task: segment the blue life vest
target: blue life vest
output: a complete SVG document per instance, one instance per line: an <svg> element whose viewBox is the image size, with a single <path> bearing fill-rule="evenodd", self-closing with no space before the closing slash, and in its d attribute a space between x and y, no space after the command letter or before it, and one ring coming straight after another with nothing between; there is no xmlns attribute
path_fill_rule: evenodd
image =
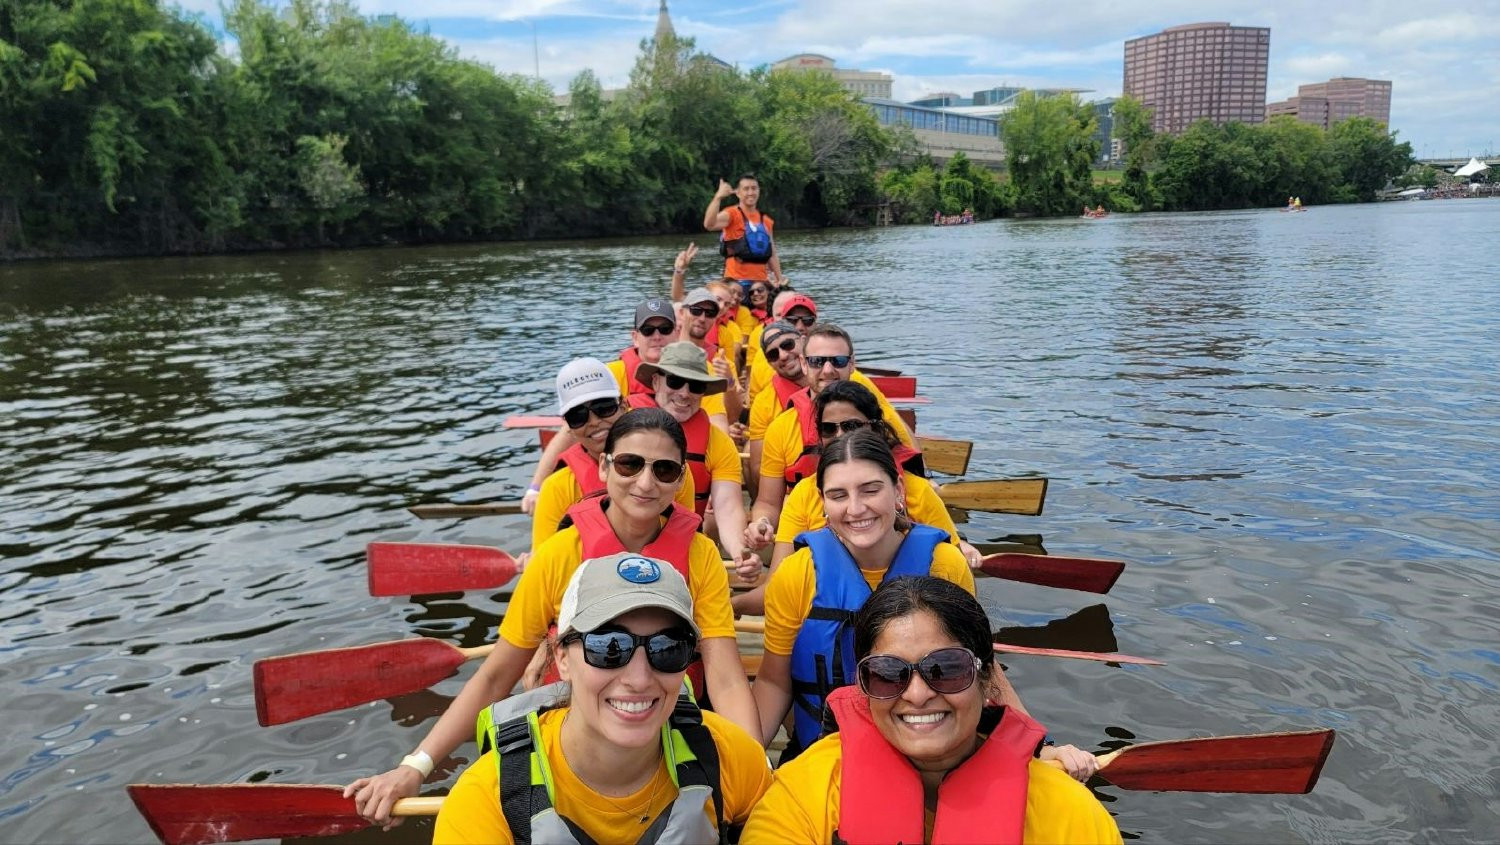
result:
<svg viewBox="0 0 1500 845"><path fill-rule="evenodd" d="M853 632L848 623L873 593L857 564L830 527L798 535L794 545L810 547L814 563L815 591L807 618L803 621L793 647L790 667L795 730L788 751L805 749L820 737L824 721L824 698L834 689L854 682ZM935 548L948 540L947 532L931 526L916 524L911 527L882 579L882 583L901 577L929 574ZM796 754L782 756L783 763Z"/></svg>
<svg viewBox="0 0 1500 845"><path fill-rule="evenodd" d="M773 249L772 237L769 228L765 225L763 213L758 213L759 223L752 223L741 207L735 206L728 210L731 215L738 212L743 224L744 233L740 238L726 240L723 233L720 234L720 254L727 258L735 258L742 262L758 264L768 263L772 257Z"/></svg>

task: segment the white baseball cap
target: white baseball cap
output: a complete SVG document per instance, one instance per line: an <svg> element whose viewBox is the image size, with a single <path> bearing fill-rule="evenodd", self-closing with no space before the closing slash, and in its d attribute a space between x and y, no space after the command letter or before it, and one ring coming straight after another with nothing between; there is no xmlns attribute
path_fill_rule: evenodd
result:
<svg viewBox="0 0 1500 845"><path fill-rule="evenodd" d="M572 360L561 369L556 378L556 388L559 404L559 413L566 414L570 409L596 399L610 398L621 399L621 393L618 382L605 364L594 358L585 357Z"/></svg>

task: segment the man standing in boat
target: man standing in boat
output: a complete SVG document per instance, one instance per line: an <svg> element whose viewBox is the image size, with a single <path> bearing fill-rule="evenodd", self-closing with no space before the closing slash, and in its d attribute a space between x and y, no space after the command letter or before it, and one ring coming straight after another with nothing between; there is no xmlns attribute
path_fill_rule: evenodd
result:
<svg viewBox="0 0 1500 845"><path fill-rule="evenodd" d="M774 219L758 210L760 187L755 176L747 174L739 178L736 187L721 179L718 189L705 210L704 227L709 232L721 232L720 251L725 258L724 275L740 282L747 299L749 286L756 281L769 282L779 287L785 283L773 237ZM721 211L721 204L729 196L736 196L739 203Z"/></svg>

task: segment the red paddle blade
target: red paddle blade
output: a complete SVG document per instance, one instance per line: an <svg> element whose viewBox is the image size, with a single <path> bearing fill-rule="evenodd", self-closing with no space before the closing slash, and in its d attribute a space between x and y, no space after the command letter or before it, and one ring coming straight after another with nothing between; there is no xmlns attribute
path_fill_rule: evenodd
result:
<svg viewBox="0 0 1500 845"><path fill-rule="evenodd" d="M1015 553L1001 553L987 556L982 559L980 570L994 577L1051 587L1101 593L1108 593L1126 566L1123 562L1103 559L1073 558Z"/></svg>
<svg viewBox="0 0 1500 845"><path fill-rule="evenodd" d="M370 826L356 812L353 799L342 797L342 787L256 784L218 785L209 786L132 784L126 790L139 811L164 845L197 845L248 840L338 835Z"/></svg>
<svg viewBox="0 0 1500 845"><path fill-rule="evenodd" d="M870 381L889 399L915 397L918 382L915 376L870 376Z"/></svg>
<svg viewBox="0 0 1500 845"><path fill-rule="evenodd" d="M549 428L562 426L564 422L562 418L557 416L532 416L518 415L507 418L503 423L503 428L509 429L516 428Z"/></svg>
<svg viewBox="0 0 1500 845"><path fill-rule="evenodd" d="M1130 746L1108 756L1099 774L1120 788L1137 790L1277 794L1305 794L1313 789L1336 736L1332 728L1308 731L1153 742Z"/></svg>
<svg viewBox="0 0 1500 845"><path fill-rule="evenodd" d="M1005 643L995 643L992 648L999 653L1016 654L1081 659L1102 662L1143 665L1164 665L1164 661L1116 653L1081 651L1012 645Z"/></svg>
<svg viewBox="0 0 1500 845"><path fill-rule="evenodd" d="M466 658L459 649L436 639L422 638L261 659L253 665L254 696L258 721L263 727L280 724L377 700L423 690L452 675Z"/></svg>
<svg viewBox="0 0 1500 845"><path fill-rule="evenodd" d="M558 433L558 429L546 428L538 431L539 440L541 448L545 450L552 440Z"/></svg>
<svg viewBox="0 0 1500 845"><path fill-rule="evenodd" d="M370 595L375 596L403 596L482 589L496 589L510 581L517 573L515 561L502 550L477 545L419 543L374 542L367 545L367 559Z"/></svg>

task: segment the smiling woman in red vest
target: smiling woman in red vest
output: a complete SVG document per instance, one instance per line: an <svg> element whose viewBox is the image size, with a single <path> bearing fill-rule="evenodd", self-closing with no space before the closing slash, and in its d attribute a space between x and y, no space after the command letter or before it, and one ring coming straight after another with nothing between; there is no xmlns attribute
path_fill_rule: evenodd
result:
<svg viewBox="0 0 1500 845"><path fill-rule="evenodd" d="M1015 843L1019 845L1122 842L1113 818L1082 784L1036 758L1047 731L1017 709L988 705L985 692L996 671L987 616L978 601L960 586L926 575L890 580L877 589L853 619L857 686L842 687L828 697L837 732L822 738L777 772L775 782L753 812L739 841L745 845L765 843Z"/></svg>
<svg viewBox="0 0 1500 845"><path fill-rule="evenodd" d="M515 587L501 623L495 647L415 751L393 769L375 777L359 779L345 788L361 816L377 824L392 824L391 809L397 799L414 795L434 766L470 737L481 709L511 694L536 650L548 637L549 627L558 619L569 579L584 560L628 551L664 561L685 576L693 598L693 619L701 634L698 646L706 689L716 711L760 740L759 724L735 638L727 577L715 544L697 531L698 517L672 504L686 471L686 439L678 422L660 409L645 409L626 412L611 427L605 443L600 473L606 484L606 495L587 497L567 513L573 523L537 548Z"/></svg>

